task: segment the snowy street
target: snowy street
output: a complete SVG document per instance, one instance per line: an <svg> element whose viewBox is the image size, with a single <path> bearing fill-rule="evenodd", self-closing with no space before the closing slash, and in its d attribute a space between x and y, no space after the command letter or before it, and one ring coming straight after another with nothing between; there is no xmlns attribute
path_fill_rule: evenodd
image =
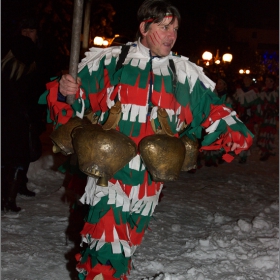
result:
<svg viewBox="0 0 280 280"><path fill-rule="evenodd" d="M142 244L136 251L133 258L133 268L128 279L133 280L263 280L279 280L279 153L263 162L259 161L258 149L254 146L246 164L238 164L238 157L230 164L224 163L216 167L203 167L194 173L182 172L178 181L165 184L161 200L156 209ZM28 188L37 193L33 199L18 195L16 204L24 209L18 213L1 212L1 279L6 280L74 280L78 279L75 269L75 256L79 251L79 233L83 225L80 211L70 212L70 205L75 199L75 194L64 187L65 176L56 169L67 158L60 154L53 154L51 141L48 135L50 129L41 137L45 148L42 157L30 165Z"/></svg>

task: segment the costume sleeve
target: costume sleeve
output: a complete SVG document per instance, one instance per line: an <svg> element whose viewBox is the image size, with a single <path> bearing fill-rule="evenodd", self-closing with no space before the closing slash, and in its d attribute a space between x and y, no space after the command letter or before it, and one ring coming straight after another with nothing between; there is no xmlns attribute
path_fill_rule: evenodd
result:
<svg viewBox="0 0 280 280"><path fill-rule="evenodd" d="M76 94L74 103L70 105L65 102L61 102L58 97L59 79L55 78L46 85L46 90L40 98L39 103L48 105L48 122L52 122L56 128L61 125L67 123L69 119L75 116L82 118L86 109L91 108L95 112L105 113L108 109L108 102L117 79L114 75L114 71L117 57L120 52L119 48L100 49L96 48L92 48L89 52L86 53L86 57L80 62L78 69L78 77L80 77L82 82L81 86Z"/></svg>
<svg viewBox="0 0 280 280"><path fill-rule="evenodd" d="M232 151L236 154L238 154L243 150L247 150L252 144L253 135L238 117L235 111L233 111L230 105L222 102L224 101L217 97L213 91L214 87L214 83L205 76L201 69L197 66L192 64L188 64L185 76L183 71L179 77L180 92L177 91L177 100L181 107L180 108L181 113L178 118L187 123L187 129L181 135L186 135L191 138L197 138L201 140L201 150L218 150L223 149L226 153L223 159L229 162L234 158L228 153Z"/></svg>

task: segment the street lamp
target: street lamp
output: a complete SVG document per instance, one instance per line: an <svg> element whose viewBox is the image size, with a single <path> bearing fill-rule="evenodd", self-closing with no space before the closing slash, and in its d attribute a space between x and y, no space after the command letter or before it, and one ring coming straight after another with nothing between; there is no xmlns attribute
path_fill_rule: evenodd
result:
<svg viewBox="0 0 280 280"><path fill-rule="evenodd" d="M94 45L100 46L107 47L109 44L108 40L106 40L102 37L96 36L94 39L93 44L94 42Z"/></svg>
<svg viewBox="0 0 280 280"><path fill-rule="evenodd" d="M212 58L213 56L211 52L207 51L205 51L202 55L202 59L208 61L212 60Z"/></svg>
<svg viewBox="0 0 280 280"><path fill-rule="evenodd" d="M207 71L212 74L222 76L227 76L230 69L229 70L229 65L231 62L233 58L232 54L228 53L223 54L221 58L219 54L219 49L217 49L215 57L210 51L205 51L202 55L202 60L203 65L208 69ZM198 60L199 63L201 60Z"/></svg>
<svg viewBox="0 0 280 280"><path fill-rule="evenodd" d="M240 69L239 72L241 74L250 74L250 70L248 69Z"/></svg>
<svg viewBox="0 0 280 280"><path fill-rule="evenodd" d="M94 45L102 46L103 42L103 38L98 36L97 35L94 39L94 43L93 41Z"/></svg>
<svg viewBox="0 0 280 280"><path fill-rule="evenodd" d="M208 66L214 63L216 64L220 64L221 62L219 55L219 49L218 49L214 58L212 53L208 51L205 51L202 55L202 59L203 59L206 66ZM224 53L222 57L222 61L225 63L229 63L231 62L233 58L232 54L228 53Z"/></svg>
<svg viewBox="0 0 280 280"><path fill-rule="evenodd" d="M233 57L232 54L228 53L225 53L222 58L224 62L229 62L230 63L231 62Z"/></svg>

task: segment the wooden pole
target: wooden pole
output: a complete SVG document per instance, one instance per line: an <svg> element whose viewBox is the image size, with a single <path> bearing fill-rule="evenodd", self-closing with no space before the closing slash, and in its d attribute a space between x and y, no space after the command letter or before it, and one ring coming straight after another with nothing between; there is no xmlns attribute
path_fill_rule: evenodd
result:
<svg viewBox="0 0 280 280"><path fill-rule="evenodd" d="M87 0L87 2L85 8L84 22L83 31L83 39L82 48L84 51L88 49L89 45L89 41L90 25L90 19L91 5L92 1L91 0Z"/></svg>
<svg viewBox="0 0 280 280"><path fill-rule="evenodd" d="M80 57L80 44L82 22L83 10L83 0L74 0L74 6L73 17L72 30L71 45L70 58L69 69L69 73L75 80L77 79L78 65ZM72 105L74 103L75 99L75 95L69 95L66 100L68 104Z"/></svg>

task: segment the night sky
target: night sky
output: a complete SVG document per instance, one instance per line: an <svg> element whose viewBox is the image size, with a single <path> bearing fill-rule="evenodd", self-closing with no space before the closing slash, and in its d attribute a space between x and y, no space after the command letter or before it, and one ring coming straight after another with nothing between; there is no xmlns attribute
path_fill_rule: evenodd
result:
<svg viewBox="0 0 280 280"><path fill-rule="evenodd" d="M263 17L267 20L273 22L274 27L278 28L279 10L279 0L273 0L216 0L212 1L206 0L197 0L193 1L181 0L173 0L172 2L179 10L182 15L182 18L189 19L193 21L200 21L203 25L203 19L208 11L222 18L225 15L237 24L246 27L260 27L259 24ZM126 1L118 0L109 0L108 2L112 4L117 13L115 17L117 23L124 25L129 22L137 26L136 17L137 10L143 1L141 0Z"/></svg>
<svg viewBox="0 0 280 280"><path fill-rule="evenodd" d="M208 47L215 49L219 48L224 52L229 46L232 39L228 37L229 29L236 27L259 28L279 29L279 0L216 0L212 1L206 0L197 0L193 1L181 0L173 0L172 2L180 11L182 18L182 22L179 30L177 42L173 48L181 54L188 56L193 56L199 49L199 52ZM134 34L138 27L138 23L136 17L137 10L143 0L126 1L116 0L109 0L116 12L114 19L114 29L115 33L119 33L130 32Z"/></svg>
<svg viewBox="0 0 280 280"><path fill-rule="evenodd" d="M189 57L193 56L195 52L199 53L207 48L217 49L218 47L223 52L231 43L231 39L229 36L229 31L236 27L264 28L279 29L279 0L216 0L212 1L208 0L196 0L192 1L182 0L173 0L172 2L179 10L182 16L182 22L179 29L178 38L174 50L181 54ZM139 24L136 17L137 11L143 0L104 0L104 2L111 3L116 13L114 17L113 30L115 34L126 34L133 40ZM32 6L32 2L38 4L40 0L4 0L1 2L2 8L2 30L5 23L5 18L12 18L14 14L20 14L26 5Z"/></svg>

